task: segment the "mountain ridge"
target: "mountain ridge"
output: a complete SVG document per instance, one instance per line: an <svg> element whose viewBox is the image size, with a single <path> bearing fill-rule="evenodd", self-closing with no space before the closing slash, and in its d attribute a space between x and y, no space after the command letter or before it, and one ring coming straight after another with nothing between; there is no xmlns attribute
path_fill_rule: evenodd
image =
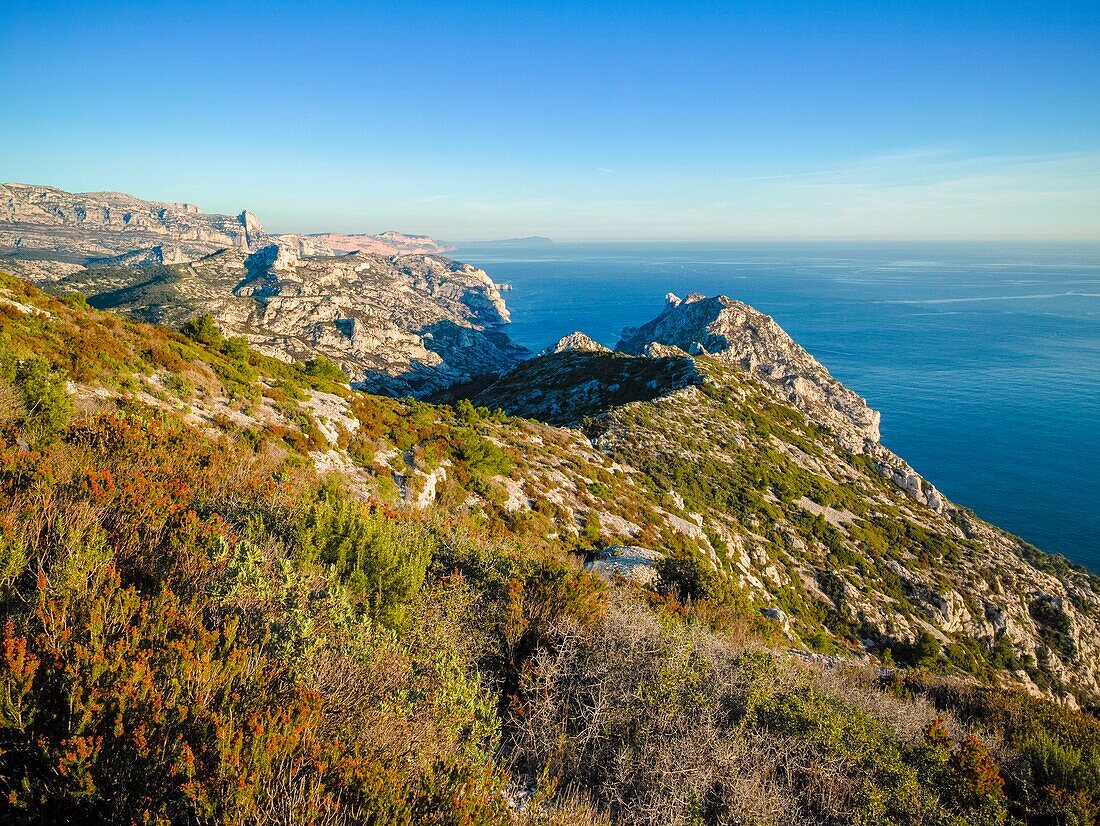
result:
<svg viewBox="0 0 1100 826"><path fill-rule="evenodd" d="M399 395L428 393L479 373L507 369L524 353L499 329L510 321L499 287L482 270L439 256L447 248L430 238L388 231L379 235L269 235L257 217L246 209L236 216L208 214L192 204L152 202L121 193L69 193L51 186L0 184L0 261L36 283L86 293L94 306L128 312L147 321L181 324L189 315L211 313L226 330L243 337L266 353L289 359L326 355L362 386Z"/></svg>

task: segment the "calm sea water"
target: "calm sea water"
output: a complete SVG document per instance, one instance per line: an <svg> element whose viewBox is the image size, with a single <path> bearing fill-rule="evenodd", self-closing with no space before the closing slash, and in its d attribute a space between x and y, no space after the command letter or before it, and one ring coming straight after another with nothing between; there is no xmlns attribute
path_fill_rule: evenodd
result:
<svg viewBox="0 0 1100 826"><path fill-rule="evenodd" d="M946 245L940 244L622 245L556 245L540 249L462 248L455 256L485 268L496 280L513 286L506 298L512 313L511 338L536 350L577 329L613 348L624 325L646 322L662 309L666 292L728 294L771 315L838 378L882 412L882 440L953 499L1001 527L1100 572L1100 245Z"/></svg>

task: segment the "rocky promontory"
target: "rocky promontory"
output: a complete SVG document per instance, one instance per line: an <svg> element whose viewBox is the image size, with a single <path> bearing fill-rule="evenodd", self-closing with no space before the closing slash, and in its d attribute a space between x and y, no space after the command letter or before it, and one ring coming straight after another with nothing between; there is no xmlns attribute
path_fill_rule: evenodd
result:
<svg viewBox="0 0 1100 826"><path fill-rule="evenodd" d="M832 377L829 371L800 346L770 317L741 302L722 296L708 298L694 292L683 300L670 293L664 311L653 320L636 328L625 328L616 350L640 356L653 343L678 347L690 354L714 356L720 362L739 365L831 430L844 445L854 450L860 449L864 440L879 441L879 414L868 406L866 401Z"/></svg>

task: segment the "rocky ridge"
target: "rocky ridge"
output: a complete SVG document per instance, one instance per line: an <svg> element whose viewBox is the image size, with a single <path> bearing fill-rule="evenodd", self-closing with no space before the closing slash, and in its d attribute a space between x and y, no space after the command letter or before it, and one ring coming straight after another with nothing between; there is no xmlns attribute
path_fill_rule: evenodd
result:
<svg viewBox="0 0 1100 826"><path fill-rule="evenodd" d="M669 293L664 311L643 326L625 328L615 350L636 355L651 355L664 352L661 348L675 348L688 354L712 356L718 362L739 367L753 375L777 396L801 410L809 419L830 433L844 449L871 457L879 465L882 473L916 500L939 512L948 504L942 495L903 460L880 444L880 414L868 406L867 401L835 379L824 366L796 342L770 317L746 304L723 296L707 297L694 293L683 299Z"/></svg>
<svg viewBox="0 0 1100 826"><path fill-rule="evenodd" d="M0 186L0 255L5 267L37 283L87 294L93 306L125 312L148 321L178 325L192 314L210 312L229 335L241 335L263 352L286 359L308 359L322 354L344 368L352 380L375 392L424 394L482 373L507 371L523 352L498 329L510 320L498 286L481 270L436 255L446 248L429 237L387 232L377 235L269 235L255 215L246 210L234 216L206 214L193 204L148 202L122 193L69 193L52 187L8 184Z"/></svg>
<svg viewBox="0 0 1100 826"><path fill-rule="evenodd" d="M654 322L625 331L617 351L554 346L501 378L471 389L474 404L581 429L602 453L642 474L669 498L667 522L698 546L716 569L734 577L788 633L799 634L797 620L815 603L870 648L913 646L925 633L942 646L983 646L1019 652L1065 682L1100 686L1100 581L1049 557L946 499L902 460L878 442L878 416L765 315L729 298L692 296L682 302L674 298ZM622 545L641 545L645 531L638 522L622 535ZM1015 675L1036 691L1031 672L1019 665ZM592 566L601 573L614 573L610 566Z"/></svg>
<svg viewBox="0 0 1100 826"><path fill-rule="evenodd" d="M720 362L736 365L751 373L831 430L847 448L858 450L866 440L879 441L879 414L871 409L864 400L831 376L826 368L801 347L770 317L741 302L722 296L709 298L693 292L683 300L669 292L664 311L653 320L636 328L625 328L616 350L640 356L652 345L674 346L692 355L712 355Z"/></svg>

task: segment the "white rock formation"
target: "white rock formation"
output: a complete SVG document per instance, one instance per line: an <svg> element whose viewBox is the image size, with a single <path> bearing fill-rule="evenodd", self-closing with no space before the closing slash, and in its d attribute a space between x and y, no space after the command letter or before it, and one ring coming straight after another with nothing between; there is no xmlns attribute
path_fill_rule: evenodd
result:
<svg viewBox="0 0 1100 826"><path fill-rule="evenodd" d="M682 300L670 292L664 311L655 319L637 328L625 328L616 350L637 355L645 354L648 346L654 343L673 346L691 354L709 354L719 361L739 366L754 375L830 430L851 450L860 450L864 440L879 441L879 414L868 406L865 400L834 379L826 368L800 346L770 317L741 302L722 296L709 298L694 293Z"/></svg>
<svg viewBox="0 0 1100 826"><path fill-rule="evenodd" d="M757 378L778 397L794 405L813 422L832 434L840 445L852 452L872 457L882 473L915 500L941 513L949 504L934 486L879 442L880 414L868 406L867 401L834 378L827 369L795 341L770 317L741 302L722 296L709 298L693 292L684 300L669 292L665 309L657 318L639 327L624 329L616 350L634 355L707 355L719 362L739 367Z"/></svg>
<svg viewBox="0 0 1100 826"><path fill-rule="evenodd" d="M600 352L611 352L610 349L600 344L585 334L578 331L564 336L553 345L544 349L539 355L543 355L573 351Z"/></svg>
<svg viewBox="0 0 1100 826"><path fill-rule="evenodd" d="M617 576L632 580L644 585L653 585L658 578L657 565L664 557L661 553L644 547L616 545L603 549L594 560L585 564L584 568L608 579L612 579Z"/></svg>
<svg viewBox="0 0 1100 826"><path fill-rule="evenodd" d="M497 328L510 320L497 286L481 269L433 256L400 256L392 258L363 254L298 258L283 247L272 244L250 255L229 249L186 265L174 287L186 297L184 304L212 312L226 333L245 335L252 345L275 356L307 359L321 354L343 367L354 382L374 391L403 395L428 393L483 373L504 371L514 365L520 352Z"/></svg>

